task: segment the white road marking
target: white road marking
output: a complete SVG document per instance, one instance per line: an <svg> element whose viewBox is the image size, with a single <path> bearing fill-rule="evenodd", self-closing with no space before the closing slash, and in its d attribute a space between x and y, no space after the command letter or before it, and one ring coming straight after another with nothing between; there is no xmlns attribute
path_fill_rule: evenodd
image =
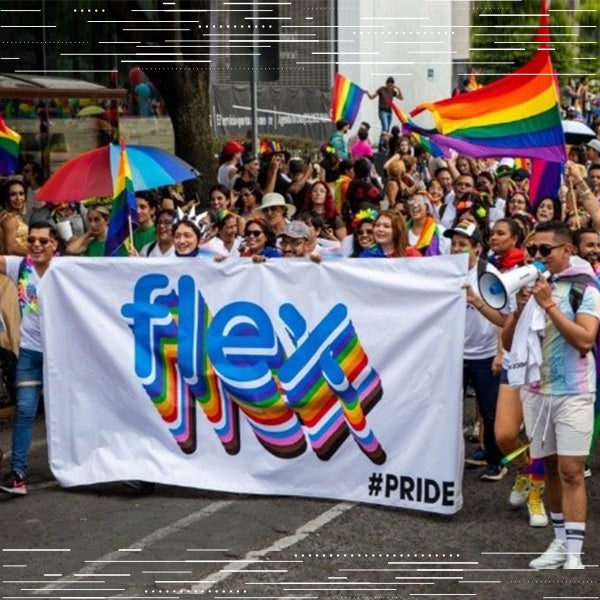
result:
<svg viewBox="0 0 600 600"><path fill-rule="evenodd" d="M205 507L169 525L159 529L138 540L131 543L131 547L136 549L144 549L163 539L168 537L178 531L189 527L202 519L209 517L235 503L232 499L231 501L220 501L212 503ZM127 553L120 551L115 551L105 555L97 560L103 562L94 562L83 568L77 570L77 575L85 574L89 575L106 566L106 561L121 560ZM63 580L58 580L40 589L39 591L49 591L57 589L63 584ZM75 573L65 576L64 580L68 580L74 577Z"/></svg>

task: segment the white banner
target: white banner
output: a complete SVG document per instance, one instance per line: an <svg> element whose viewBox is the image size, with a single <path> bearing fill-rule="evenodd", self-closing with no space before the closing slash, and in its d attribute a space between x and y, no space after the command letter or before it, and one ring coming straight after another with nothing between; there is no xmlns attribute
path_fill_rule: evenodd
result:
<svg viewBox="0 0 600 600"><path fill-rule="evenodd" d="M62 259L53 261L40 289L45 355L46 416L51 469L62 487L130 479L231 492L307 496L361 501L449 514L461 509L463 456L461 383L465 314L464 282L467 270L466 255L418 259L351 259L319 264L282 258L257 265L243 258L220 263L199 259Z"/></svg>

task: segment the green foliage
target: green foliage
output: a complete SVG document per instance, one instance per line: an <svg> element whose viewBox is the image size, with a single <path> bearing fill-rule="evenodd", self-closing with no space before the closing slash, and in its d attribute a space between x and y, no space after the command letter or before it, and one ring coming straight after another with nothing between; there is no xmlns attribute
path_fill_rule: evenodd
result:
<svg viewBox="0 0 600 600"><path fill-rule="evenodd" d="M477 1L474 6L471 36L473 49L471 59L473 63L481 62L490 63L497 61L507 62L512 64L474 64L475 72L503 74L511 72L524 65L529 61L537 49L537 44L533 44L539 23L540 0L516 0L511 2ZM579 61L574 61L575 50L572 42L578 39L574 15L586 14L566 12L568 5L566 0L553 0L550 16L551 34L551 56L553 65L563 85L570 77L569 73L579 72ZM482 76L477 78L482 84L498 78L492 75ZM495 50L503 47L509 48L505 51Z"/></svg>

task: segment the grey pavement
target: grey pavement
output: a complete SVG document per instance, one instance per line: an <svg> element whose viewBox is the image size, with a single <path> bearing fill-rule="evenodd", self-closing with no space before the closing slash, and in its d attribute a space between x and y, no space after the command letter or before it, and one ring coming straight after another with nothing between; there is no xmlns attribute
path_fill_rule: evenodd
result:
<svg viewBox="0 0 600 600"><path fill-rule="evenodd" d="M30 492L23 498L0 497L1 590L3 599L48 598L182 598L313 598L358 599L468 598L526 600L558 598L599 598L600 587L600 460L591 464L595 475L588 479L589 514L584 555L585 570L535 572L527 568L528 561L547 546L552 537L551 528L529 528L525 509L512 510L506 503L512 482L510 476L497 483L479 482L479 469L465 471L463 510L451 517L343 502L292 497L238 495L163 486L144 496L115 483L64 490L56 484L48 467L43 419L36 423L30 471ZM0 444L6 451L10 446L10 430L5 427L0 433Z"/></svg>

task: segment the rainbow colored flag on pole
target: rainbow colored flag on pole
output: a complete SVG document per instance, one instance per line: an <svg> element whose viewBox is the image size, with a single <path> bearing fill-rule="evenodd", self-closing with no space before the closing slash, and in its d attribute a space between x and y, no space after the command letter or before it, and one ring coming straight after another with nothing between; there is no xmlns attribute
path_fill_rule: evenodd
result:
<svg viewBox="0 0 600 600"><path fill-rule="evenodd" d="M121 141L121 150L114 190L114 194L105 249L105 256L115 256L128 237L133 247L133 226L138 224L137 205L134 191L131 171L124 142Z"/></svg>
<svg viewBox="0 0 600 600"><path fill-rule="evenodd" d="M18 167L19 148L21 137L17 132L8 127L0 115L0 176L9 176L15 173Z"/></svg>
<svg viewBox="0 0 600 600"><path fill-rule="evenodd" d="M332 94L331 118L334 123L341 119L347 120L352 126L358 114L363 96L365 91L350 80L339 73L336 73Z"/></svg>
<svg viewBox="0 0 600 600"><path fill-rule="evenodd" d="M517 156L559 162L566 162L565 140L560 118L558 89L548 50L538 50L530 62L516 71L472 92L437 102L421 104L411 112L412 117L428 109L436 121L436 129L430 139L436 142L441 141L437 136L443 136L444 143L459 152L475 157L512 157Z"/></svg>

